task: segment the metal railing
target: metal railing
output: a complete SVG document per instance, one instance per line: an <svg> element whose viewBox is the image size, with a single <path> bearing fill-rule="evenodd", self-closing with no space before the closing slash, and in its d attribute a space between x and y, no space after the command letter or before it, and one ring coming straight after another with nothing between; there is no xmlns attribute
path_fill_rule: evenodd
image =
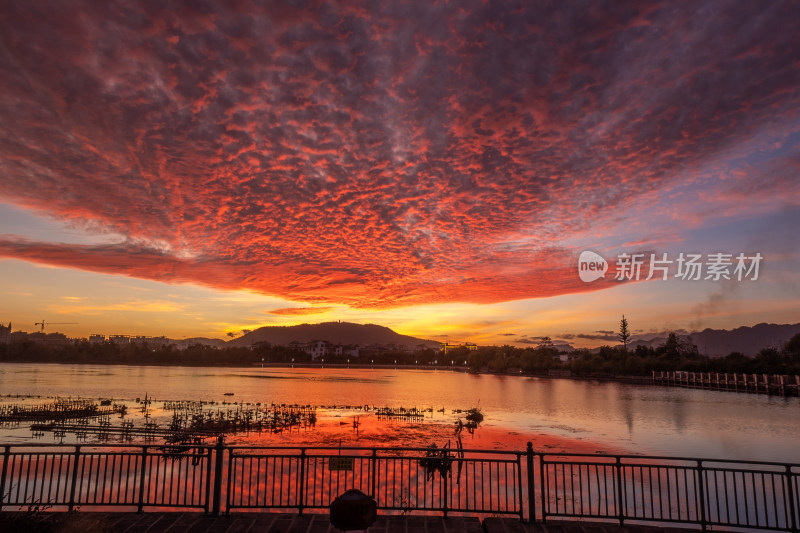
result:
<svg viewBox="0 0 800 533"><path fill-rule="evenodd" d="M696 524L705 530L708 526L797 532L800 513L800 464L620 455L536 453L529 444L524 452L509 451L412 448L358 448L225 446L221 438L216 445L173 446L169 445L12 445L0 446L0 509L99 507L130 510L191 508L213 513L250 509L313 510L327 508L337 495L354 488L372 496L384 511L518 516L522 520L585 518L623 523L630 522Z"/></svg>
<svg viewBox="0 0 800 533"><path fill-rule="evenodd" d="M797 532L800 503L798 496L800 465L767 462L725 461L708 459L578 454L535 454L538 459L538 471L536 475L542 486L540 493L540 516L543 521L550 517L610 519L623 523L627 521L697 524L704 530L711 526Z"/></svg>
<svg viewBox="0 0 800 533"><path fill-rule="evenodd" d="M451 450L444 452L440 449L434 453L428 448L272 448L230 447L228 458L227 497L226 508L293 508L301 510L308 508L327 508L334 498L346 490L354 488L374 497L379 509L401 511L428 511L465 513L508 514L524 518L521 452Z"/></svg>
<svg viewBox="0 0 800 533"><path fill-rule="evenodd" d="M219 449L212 446L114 445L93 446L89 445L58 446L38 445L8 446L3 446L2 465L0 472L0 509L7 507L23 508L66 507L69 511L81 506L134 507L140 511L145 507L194 508L210 511L210 492L212 454L221 457Z"/></svg>

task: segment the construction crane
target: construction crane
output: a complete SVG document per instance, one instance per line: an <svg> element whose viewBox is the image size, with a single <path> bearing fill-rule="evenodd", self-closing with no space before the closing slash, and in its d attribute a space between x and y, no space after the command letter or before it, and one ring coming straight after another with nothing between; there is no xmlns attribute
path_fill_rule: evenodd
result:
<svg viewBox="0 0 800 533"><path fill-rule="evenodd" d="M77 324L79 323L73 322L60 322L62 323L47 322L48 325L56 325L73 324ZM45 321L44 319L40 322L35 323L35 325L40 325L41 327L41 332L43 333L45 326Z"/></svg>

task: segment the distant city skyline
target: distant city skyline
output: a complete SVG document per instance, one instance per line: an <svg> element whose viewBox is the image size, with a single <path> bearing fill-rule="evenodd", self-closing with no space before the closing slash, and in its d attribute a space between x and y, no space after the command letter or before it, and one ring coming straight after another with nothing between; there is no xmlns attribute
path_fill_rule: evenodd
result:
<svg viewBox="0 0 800 533"><path fill-rule="evenodd" d="M368 347L374 344L388 346L397 344L397 340L379 341L362 339L358 330L351 330L357 323L346 323L348 328L344 330L319 330L315 327L342 324L340 320L322 323L306 323L296 326L305 327L302 331L288 332L294 328L277 326L277 338L271 332L267 338L255 331L242 332L242 336L231 333L224 339L203 336L174 338L164 335L132 335L120 332L114 334L96 333L86 336L67 336L59 331L27 331L19 326L12 329L13 323L0 323L0 344L19 342L25 339L56 345L62 345L73 340L87 340L91 343L111 342L127 344L150 343L165 345L173 344L182 349L197 343L218 347L257 345L262 342L279 345L291 345L297 343L308 345L321 341L335 345L342 345ZM647 347L656 348L663 345L671 334L676 334L694 344L702 354L714 357L723 356L735 351L749 355L754 355L764 348L782 349L791 338L800 332L800 324L775 324L759 323L756 327L742 326L728 330L707 328L701 331L671 330L631 334L627 341L629 345L642 344ZM598 349L603 346L621 346L620 329L563 336L564 338L545 336L506 337L499 342L489 343L476 343L469 339L440 338L436 339L410 336L423 343L437 342L441 348L468 346L474 347L512 345L518 347L536 348L540 346L551 346L561 350ZM411 349L413 345L406 340L406 348ZM380 330L385 330L383 326L372 324ZM249 343L241 344L246 338L250 338ZM247 336L253 332L257 337Z"/></svg>
<svg viewBox="0 0 800 533"><path fill-rule="evenodd" d="M32 329L36 321L75 322L58 328L71 337L103 332L153 336L227 338L258 327L334 320L380 324L419 338L501 344L548 336L582 347L603 344L625 313L634 334L800 322L800 233L800 85L799 3L722 1L540 5L474 1L453 3L397 2L356 7L344 1L310 6L217 3L212 9L74 1L45 6L35 2L9 4L0 21L0 319ZM607 262L605 278L580 274L578 262L584 251ZM741 258L760 257L757 277L741 270ZM684 270L689 257L697 257L698 280Z"/></svg>

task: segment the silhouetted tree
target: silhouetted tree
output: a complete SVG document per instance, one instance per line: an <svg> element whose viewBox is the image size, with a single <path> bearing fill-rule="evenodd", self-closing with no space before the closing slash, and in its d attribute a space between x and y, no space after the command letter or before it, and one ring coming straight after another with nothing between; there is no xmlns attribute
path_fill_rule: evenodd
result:
<svg viewBox="0 0 800 533"><path fill-rule="evenodd" d="M680 343L677 336L675 332L670 332L667 339L662 347L664 351L664 355L672 359L678 360L681 356Z"/></svg>
<svg viewBox="0 0 800 533"><path fill-rule="evenodd" d="M797 334L788 341L784 347L783 351L785 355L788 360L796 363L800 361L800 334Z"/></svg>
<svg viewBox="0 0 800 533"><path fill-rule="evenodd" d="M623 314L620 324L620 331L618 335L619 338L623 344L623 348L626 353L627 351L627 343L631 336L628 325L628 321Z"/></svg>

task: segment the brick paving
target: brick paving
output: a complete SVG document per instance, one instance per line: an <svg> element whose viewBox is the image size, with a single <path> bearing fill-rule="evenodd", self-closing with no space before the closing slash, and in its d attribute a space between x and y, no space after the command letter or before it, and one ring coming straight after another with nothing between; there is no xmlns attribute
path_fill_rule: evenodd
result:
<svg viewBox="0 0 800 533"><path fill-rule="evenodd" d="M31 513L17 512L0 512L0 530L4 533L243 533L341 533L338 529L331 527L328 514L237 513L219 516L194 512L157 512L135 513L113 512L82 512L69 513L59 512ZM377 522L364 533L625 533L669 533L687 530L674 528L633 525L620 526L606 523L567 521L549 521L545 524L521 522L513 518L485 518L482 523L477 517L452 517L379 515Z"/></svg>

